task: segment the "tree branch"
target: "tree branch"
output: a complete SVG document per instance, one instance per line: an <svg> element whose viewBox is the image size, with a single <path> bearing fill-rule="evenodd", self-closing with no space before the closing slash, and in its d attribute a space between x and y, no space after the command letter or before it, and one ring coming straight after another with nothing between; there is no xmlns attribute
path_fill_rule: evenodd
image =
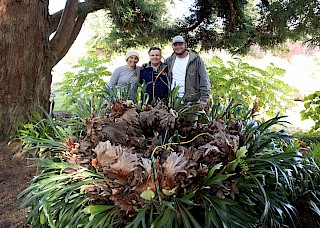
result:
<svg viewBox="0 0 320 228"><path fill-rule="evenodd" d="M226 34L230 32L234 29L237 19L237 11L234 7L233 1L232 0L228 0L228 1L230 8L230 16L228 24L226 30Z"/></svg>
<svg viewBox="0 0 320 228"><path fill-rule="evenodd" d="M49 16L50 25L49 26L50 34L54 33L57 29L63 13L63 10L61 10Z"/></svg>
<svg viewBox="0 0 320 228"><path fill-rule="evenodd" d="M63 50L66 46L69 41L75 25L77 16L78 5L78 1L76 0L67 0L65 8L63 11L62 16L60 21L56 32L54 36L50 42L51 51L52 53L51 58L52 66L54 66L57 62L58 57Z"/></svg>
<svg viewBox="0 0 320 228"><path fill-rule="evenodd" d="M101 1L97 0L87 0L87 1L79 3L78 8L78 17L79 15L88 14L94 12L101 9L110 7L105 0ZM49 16L50 26L50 32L51 34L55 32L57 29L63 13L63 10L60 10Z"/></svg>
<svg viewBox="0 0 320 228"><path fill-rule="evenodd" d="M70 37L67 43L61 51L56 57L56 62L52 64L56 65L67 53L76 39L80 31L85 20L87 16L87 14L86 14L78 17L75 25L72 32Z"/></svg>

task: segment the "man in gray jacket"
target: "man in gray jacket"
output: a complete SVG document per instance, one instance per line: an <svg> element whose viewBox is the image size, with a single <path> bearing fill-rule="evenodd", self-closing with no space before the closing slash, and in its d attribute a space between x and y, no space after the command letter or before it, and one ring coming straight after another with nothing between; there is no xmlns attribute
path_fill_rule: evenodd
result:
<svg viewBox="0 0 320 228"><path fill-rule="evenodd" d="M197 102L202 105L206 105L209 98L210 92L210 82L205 66L204 62L197 52L187 48L187 44L184 38L178 35L173 38L172 45L174 53L164 61L168 66L168 74L171 84L172 89L175 85L180 87L178 94L180 98L185 95L185 102Z"/></svg>

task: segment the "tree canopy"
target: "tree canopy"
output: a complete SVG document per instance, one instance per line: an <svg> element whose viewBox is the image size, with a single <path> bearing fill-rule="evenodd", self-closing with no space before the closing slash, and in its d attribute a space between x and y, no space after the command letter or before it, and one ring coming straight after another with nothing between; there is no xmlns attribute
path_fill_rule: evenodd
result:
<svg viewBox="0 0 320 228"><path fill-rule="evenodd" d="M113 22L111 26L110 31L106 37L100 37L100 39L107 41L107 47L114 50L125 49L132 46L141 45L147 45L170 40L174 35L179 34L184 35L187 39L190 46L200 46L202 50L217 49L226 49L234 53L246 53L249 49L251 45L257 44L264 48L268 48L285 42L289 39L294 41L301 40L311 45L319 45L320 40L319 31L319 16L320 2L317 0L264 0L260 1L256 0L230 0L226 1L216 0L202 0L186 1L189 5L189 13L184 18L180 18L173 21L168 20L168 9L165 7L170 7L167 0L144 1L130 0L128 1L114 1L112 6L107 9L109 18Z"/></svg>

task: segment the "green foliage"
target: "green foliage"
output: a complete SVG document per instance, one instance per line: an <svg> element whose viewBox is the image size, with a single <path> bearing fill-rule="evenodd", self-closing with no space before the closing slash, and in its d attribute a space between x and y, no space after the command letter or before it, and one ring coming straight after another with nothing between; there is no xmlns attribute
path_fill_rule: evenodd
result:
<svg viewBox="0 0 320 228"><path fill-rule="evenodd" d="M109 52L123 51L131 47L156 45L154 44L166 42L165 36L169 33L166 33L169 23L166 16L164 16L167 12L165 4L166 1L161 0L147 1L140 1L114 1L107 10L98 12L88 18L87 24L94 33L93 38L90 42L90 46Z"/></svg>
<svg viewBox="0 0 320 228"><path fill-rule="evenodd" d="M61 151L67 148L58 142L64 141L67 137L67 135L71 135L72 132L64 122L59 119L55 119L43 109L42 110L46 118L44 118L39 114L34 114L32 119L31 119L30 123L22 124L18 128L15 137L22 141L23 149L29 150L32 155L39 157L51 157L51 153L55 151Z"/></svg>
<svg viewBox="0 0 320 228"><path fill-rule="evenodd" d="M170 89L169 94L169 107L173 107L176 110L178 110L182 103L185 98L186 94L185 93L183 97L179 97L178 94L178 92L180 88L180 86L175 86L174 88Z"/></svg>
<svg viewBox="0 0 320 228"><path fill-rule="evenodd" d="M319 192L319 166L314 163L313 159L302 157L291 136L284 131L269 131L273 124L283 124L282 117L277 116L262 124L257 124L250 121L247 123L245 132L249 136L247 140L244 144L247 145L248 150L246 162L248 168L247 173L247 177L240 182L239 187L240 198L239 201L243 203L244 208L250 207L253 213L259 212L255 217L259 214L262 216L259 219L260 224L266 224L268 228L271 226L282 227L285 220L290 221L294 225L294 219L295 209L293 206L297 200L310 192Z"/></svg>
<svg viewBox="0 0 320 228"><path fill-rule="evenodd" d="M72 110L75 114L61 112L57 112L53 115L48 114L44 109L41 109L45 117L44 118L38 113L33 115L33 117L29 123L21 124L18 128L16 132L15 138L21 140L23 149L30 151L30 153L37 157L51 157L56 153L67 148L59 142L65 142L69 136L74 135L72 136L81 137L86 135L86 119L92 116L104 116L106 112L104 105L104 101L101 99L89 99L85 97L81 99L78 99Z"/></svg>
<svg viewBox="0 0 320 228"><path fill-rule="evenodd" d="M310 146L310 153L309 153L310 155L309 156L313 158L314 158L315 162L320 166L320 144L319 142L317 143L311 143Z"/></svg>
<svg viewBox="0 0 320 228"><path fill-rule="evenodd" d="M106 183L114 185L113 181L104 179L100 174L77 165L73 165L57 158L45 160L39 159L37 165L43 168L42 173L36 176L30 186L18 196L24 198L20 207L30 206L28 222L32 227L48 226L53 227L79 226L88 227L104 227L108 226L119 227L208 227L255 227L259 226L274 227L282 227L294 223L295 209L293 205L300 198L307 194L315 194L310 204L314 211L318 212L319 205L317 200L319 196L320 170L312 158L305 158L301 156L291 136L282 130L278 131L272 130L274 125L284 124L283 117L277 116L263 123L250 119L246 112L241 112L239 106L230 105L217 107L217 115L211 115L212 117L225 118L229 120L228 125L234 124L233 119L238 124L245 139L236 152L234 158L230 158L227 164L218 163L210 169L202 184L196 188L184 190L184 195L173 197L172 201L153 199L146 201L142 208L125 219L118 206L99 201L95 201L93 195L84 193L87 185L102 183L101 188ZM45 145L49 151L56 142L43 139ZM211 193L210 189L219 187L225 190L221 193ZM235 185L232 189L225 188L225 183L231 182ZM241 114L246 114L246 120L241 119ZM218 107L228 107L224 111ZM80 107L92 107L90 105ZM54 134L54 130L49 134Z"/></svg>
<svg viewBox="0 0 320 228"><path fill-rule="evenodd" d="M124 101L128 100L130 91L131 85L132 84L128 83L127 87L123 88L109 87L109 86L105 84L102 91L101 96L107 104L111 104L113 105L118 101Z"/></svg>
<svg viewBox="0 0 320 228"><path fill-rule="evenodd" d="M315 122L315 125L311 128L314 130L318 130L320 127L320 114L319 116L320 110L320 91L317 91L312 94L309 95L303 99L304 105L305 110L303 110L299 113L301 114L302 120L311 119Z"/></svg>
<svg viewBox="0 0 320 228"><path fill-rule="evenodd" d="M37 157L51 157L55 155L55 153L67 148L59 142L65 142L69 136L81 137L86 135L86 119L92 116L104 116L106 112L103 101L102 99L89 99L85 97L81 99L77 99L76 103L73 107L73 112L77 114L67 113L63 112L52 115L48 114L43 108L42 111L45 117L43 118L39 113L35 114L29 123L22 124L17 129L15 137L16 138L22 141L23 149L30 151L30 153Z"/></svg>
<svg viewBox="0 0 320 228"><path fill-rule="evenodd" d="M72 108L72 115L67 118L64 118L64 122L66 126L70 129L71 135L78 136L76 137L81 137L86 135L86 119L92 117L92 116L99 117L104 116L107 110L106 109L104 100L99 96L98 98L94 97L90 98L86 96L82 96L84 97L77 98L76 103ZM59 120L59 115L58 118Z"/></svg>
<svg viewBox="0 0 320 228"><path fill-rule="evenodd" d="M305 41L315 46L319 45L319 26L317 22L319 1L313 0L304 1L300 0L286 1L287 0L273 1L236 1L231 3L219 1L195 1L196 6L191 9L190 16L186 17L180 27L191 28L196 35L193 39L195 45L199 40L206 41L201 44L204 49L217 48L230 50L233 54L246 53L253 44L257 44L265 49L284 43L289 39L294 41L299 40ZM194 25L195 21L198 22L197 26Z"/></svg>
<svg viewBox="0 0 320 228"><path fill-rule="evenodd" d="M82 189L84 187L88 184L101 181L102 176L80 167L62 161L60 162L54 162L51 160L43 160L39 159L36 165L41 167L43 170L41 173L34 177L32 184L26 189L18 195L18 198L25 196L20 206L22 208L30 204L32 205L29 212L28 222L31 227L43 227L44 225L52 227L73 227L76 223L78 228L82 224L88 225L88 227L105 227L100 224L106 225L108 224L112 226L118 222L114 220L108 222L102 218L108 214L105 211L113 208L104 208L105 215L100 215L98 211L91 207L87 207L90 203L90 198L86 197ZM68 173L68 169L78 169L79 172L71 174Z"/></svg>
<svg viewBox="0 0 320 228"><path fill-rule="evenodd" d="M84 95L91 98L98 99L100 93L105 83L104 78L106 76L110 76L111 74L104 65L110 60L107 58L102 58L96 55L95 52L89 52L88 57L80 60L77 65L73 66L74 69L78 69L77 73L71 72L67 72L64 74L64 78L62 82L56 83L57 86L61 86L54 92L60 93L66 97L63 106L65 108L70 109L70 105L71 106L78 102L78 99L82 99Z"/></svg>
<svg viewBox="0 0 320 228"><path fill-rule="evenodd" d="M283 125L289 122L282 120L286 116L278 116L278 115L273 118L265 122L261 123L249 119L246 124L245 129L245 133L247 136L246 141L243 143L247 146L248 152L248 157L255 156L256 151L260 153L263 148L268 147L273 148L274 145L285 143L290 143L291 135L284 130L275 130L269 131L270 128L276 125Z"/></svg>
<svg viewBox="0 0 320 228"><path fill-rule="evenodd" d="M314 159L316 163L320 166L320 133L318 132L312 132L314 133L309 132L307 133L294 133L293 136L294 137L297 139L296 142L301 148L301 150L304 150L306 154L303 155Z"/></svg>
<svg viewBox="0 0 320 228"><path fill-rule="evenodd" d="M208 110L199 111L198 113L200 117L199 122L203 123L207 123L212 121L221 119L225 121L224 122L228 124L232 121L241 119L242 120L246 121L251 118L252 118L253 115L251 115L252 110L245 107L241 104L235 104L233 100L231 99L226 103L214 103L214 99L213 95L210 95L210 98L208 102L208 107L206 107Z"/></svg>
<svg viewBox="0 0 320 228"><path fill-rule="evenodd" d="M144 83L138 86L137 97L137 101L135 105L136 108L141 110L145 110L148 105L149 98L149 94L147 93L146 92L147 87L147 83L143 82Z"/></svg>
<svg viewBox="0 0 320 228"><path fill-rule="evenodd" d="M95 28L92 29L96 32L94 44L99 48L103 48L109 50L123 50L129 47L146 46L159 43L164 43L172 39L173 35L180 34L186 36L189 46L196 46L201 45L201 49L205 50L216 49L224 49L236 54L243 54L247 53L252 45L256 44L265 49L282 44L289 40L295 41L300 40L314 46L318 46L320 39L318 17L319 1L313 0L296 0L288 1L284 0L276 1L232 1L234 2L212 0L200 1L198 0L189 2L189 12L175 20L171 20L168 14L174 5L178 0L166 1L168 0L144 1L140 0L138 1L117 1L112 4L106 4L106 12L101 15L100 19L93 18L91 23ZM110 23L111 20L113 25L109 25L107 31L105 25ZM170 13L177 14L172 9Z"/></svg>
<svg viewBox="0 0 320 228"><path fill-rule="evenodd" d="M295 105L290 99L297 90L291 87L280 79L286 71L271 64L264 70L250 65L244 62L240 59L234 59L234 61L229 61L225 64L222 59L217 56L213 56L207 63L207 68L210 79L213 95L214 93L214 103L226 103L226 99L232 99L235 104L242 104L247 109L251 108L253 114L257 112L261 109L269 116L274 116L278 111L285 112L285 105Z"/></svg>

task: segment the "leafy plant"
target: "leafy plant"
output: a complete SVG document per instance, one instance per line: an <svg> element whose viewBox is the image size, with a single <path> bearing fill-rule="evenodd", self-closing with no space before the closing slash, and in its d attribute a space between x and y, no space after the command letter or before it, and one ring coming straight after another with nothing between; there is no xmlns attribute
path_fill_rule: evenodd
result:
<svg viewBox="0 0 320 228"><path fill-rule="evenodd" d="M286 71L271 64L264 70L250 65L237 57L232 61L225 62L217 56L215 56L208 60L206 64L212 87L212 92L214 95L214 104L222 103L226 103L227 100L232 99L235 104L242 104L247 109L252 109L252 114L259 112L259 111L264 112L269 116L274 116L279 111L284 113L286 104L291 106L296 105L290 99L297 90L282 81L281 78L285 73Z"/></svg>
<svg viewBox="0 0 320 228"><path fill-rule="evenodd" d="M205 110L199 111L198 112L198 113L200 117L199 122L203 123L207 123L212 121L215 120L223 119L226 123L239 119L246 120L253 118L252 111L251 109L247 109L241 104L235 104L233 100L231 98L228 102L224 103L214 103L214 98L211 94L208 102L208 106Z"/></svg>
<svg viewBox="0 0 320 228"><path fill-rule="evenodd" d="M147 135L141 127L136 110L118 103L117 112L105 117L87 119L87 134L85 138L63 142L66 147L52 160L39 160L39 166L43 167L43 171L19 197L25 196L21 207L30 206L29 223L35 227L45 225L56 227L70 226L74 224L86 227L101 227L105 226L122 227L211 227L229 227L286 226L295 222L295 211L294 202L300 197L307 194L314 194L311 205L316 212L318 207L317 200L319 189L319 168L311 159L302 157L289 134L282 130L274 130L273 126L285 123L280 115L265 122L259 122L250 118L247 111L243 112L235 106L227 105L225 110L218 110L217 115L210 115L217 118L190 131L186 137L180 136L177 129L172 136L168 130L162 135L146 139ZM166 108L141 112L149 120L147 130L158 129L162 122L170 113ZM117 146L108 140L121 140L121 127L127 123L133 124L124 131L126 143L139 142L133 148L126 147L125 143ZM128 114L119 115L120 110L127 110ZM112 133L116 134L116 138L112 138ZM246 119L240 118L245 113ZM118 116L114 121L112 115ZM148 141L153 143L144 146Z"/></svg>
<svg viewBox="0 0 320 228"><path fill-rule="evenodd" d="M87 119L93 116L98 117L104 116L106 112L105 105L103 100L101 97L99 100L94 98L90 99L86 97L82 97L82 99L79 99L73 107L73 112L77 114L73 114L69 113L66 117L65 113L48 114L44 109L41 109L44 115L44 118L39 114L35 114L29 123L23 124L17 129L16 138L22 141L22 148L29 151L36 157L50 157L55 154L50 152L58 152L67 148L60 142L64 142L69 136L82 137L86 135L86 119Z"/></svg>
<svg viewBox="0 0 320 228"><path fill-rule="evenodd" d="M101 95L101 97L105 100L106 104L110 104L112 105L116 103L118 101L124 101L128 100L130 88L131 88L131 84L129 82L127 86L128 87L123 88L109 87L109 86L105 84L103 87L103 92Z"/></svg>
<svg viewBox="0 0 320 228"><path fill-rule="evenodd" d="M314 130L318 130L320 127L320 119L319 115L320 111L320 91L317 91L312 94L309 95L303 99L304 105L305 110L303 110L300 112L302 119L302 120L311 119L315 122L315 125L311 128Z"/></svg>
<svg viewBox="0 0 320 228"><path fill-rule="evenodd" d="M320 165L320 133L316 131L314 132L303 133L299 133L297 132L292 135L297 139L296 142L297 145L302 152L302 154L306 157L313 158L318 165Z"/></svg>
<svg viewBox="0 0 320 228"><path fill-rule="evenodd" d="M43 109L41 109L45 117L44 119L40 114L35 114L32 119L30 123L22 124L18 128L15 137L22 141L22 145L23 149L30 151L34 156L41 157L51 157L51 152L66 149L60 142L64 141L67 137L67 135L71 135L73 134L69 128L59 119L55 119Z"/></svg>
<svg viewBox="0 0 320 228"><path fill-rule="evenodd" d="M76 102L72 109L72 115L68 118L64 119L64 122L65 126L69 128L73 135L77 137L81 137L85 135L86 133L86 119L91 117L93 116L97 117L101 117L105 115L107 111L106 104L105 106L105 102L102 97L103 96L95 97L83 96L85 95L79 97Z"/></svg>
<svg viewBox="0 0 320 228"><path fill-rule="evenodd" d="M64 162L55 162L51 160L34 159L38 161L37 166L40 166L43 170L41 173L34 177L33 183L26 189L18 195L18 199L26 195L20 206L21 208L32 203L29 213L28 222L32 227L40 227L44 225L48 225L51 227L62 227L85 224L94 227L104 227L100 224L102 223L106 226L107 222L99 213L104 212L105 216L109 214L105 212L113 207L97 210L96 208L100 206L89 206L90 202L90 198L86 197L82 189L88 184L96 183L102 180L102 176L98 174L77 166L73 164ZM108 224L113 225L117 223L117 220L113 220ZM78 170L72 174L69 174L67 170Z"/></svg>
<svg viewBox="0 0 320 228"><path fill-rule="evenodd" d="M88 57L80 60L77 65L73 66L74 69L79 69L75 72L66 72L64 75L64 80L55 84L60 87L54 92L60 93L66 97L62 106L70 110L70 106L75 105L82 96L86 96L91 97L95 99L99 99L99 96L105 83L104 78L106 76L110 76L111 74L104 65L110 60L107 58L102 58L98 56L95 52L91 51L88 53Z"/></svg>

